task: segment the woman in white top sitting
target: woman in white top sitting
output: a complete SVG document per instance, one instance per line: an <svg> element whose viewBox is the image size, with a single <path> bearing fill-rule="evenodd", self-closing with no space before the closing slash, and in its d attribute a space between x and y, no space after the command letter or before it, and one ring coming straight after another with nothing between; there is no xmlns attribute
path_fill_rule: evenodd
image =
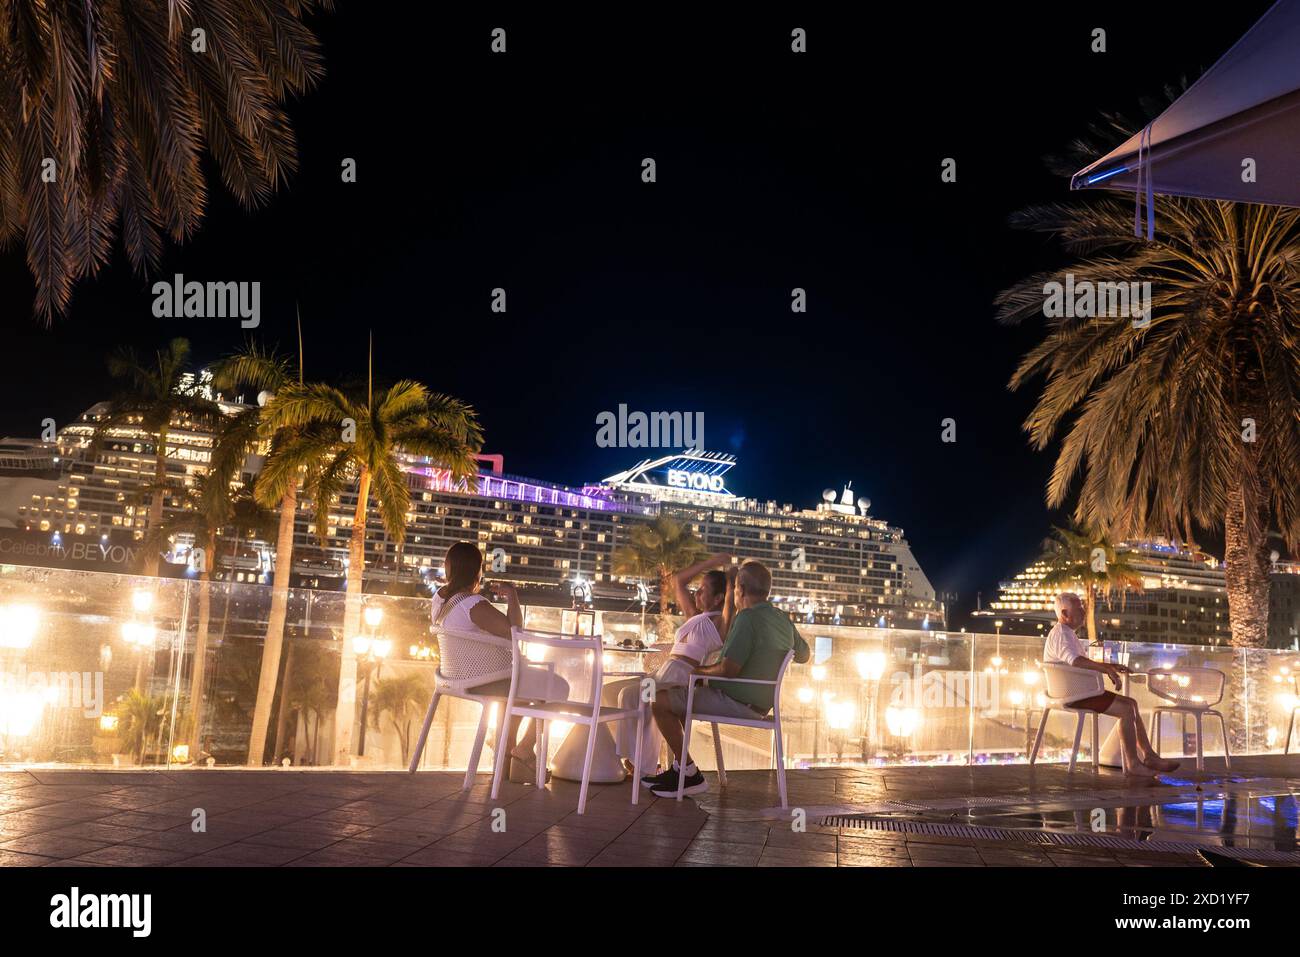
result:
<svg viewBox="0 0 1300 957"><path fill-rule="evenodd" d="M727 575L720 569L731 564L731 554L719 553L681 570L673 578L678 607L683 613L692 615L676 632L675 641L667 658L651 676L657 689L687 683L691 673L720 651L725 637L724 606L728 598ZM632 760L635 753L635 721L617 721L617 752L623 759L628 773L653 773L657 766L661 738L653 721L646 721L642 749L642 769L632 769ZM632 708L641 692L641 678L606 683L602 693L602 705ZM698 588L692 593L690 583L704 572Z"/></svg>
<svg viewBox="0 0 1300 957"><path fill-rule="evenodd" d="M432 617L435 625L455 633L470 635L480 633L511 641L511 628L523 628L523 618L516 591L512 585L501 583L494 585L498 598L504 598L509 606L504 615L479 593L482 575L483 555L473 543L461 541L449 547L445 560L446 584L435 592L432 603ZM465 684L476 694L505 697L509 694L512 655L509 645L501 642L491 644L440 638L439 672L446 678ZM525 663L519 675L515 698L526 700L567 700L569 692L569 683L544 667ZM519 740L521 717L511 718L506 739L511 747L510 781L534 782L536 770L536 728L531 720L524 740Z"/></svg>

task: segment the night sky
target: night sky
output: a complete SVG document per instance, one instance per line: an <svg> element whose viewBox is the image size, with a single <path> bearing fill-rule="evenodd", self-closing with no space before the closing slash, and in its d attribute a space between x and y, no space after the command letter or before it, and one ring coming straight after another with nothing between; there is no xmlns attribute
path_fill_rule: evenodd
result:
<svg viewBox="0 0 1300 957"><path fill-rule="evenodd" d="M122 255L99 279L78 285L69 315L47 331L31 318L32 287L19 249L0 255L8 354L0 389L0 434L35 436L45 415L62 424L111 391L102 355L119 342L147 350L176 335L192 339L199 362L231 352L245 337L236 320L154 319L150 286L154 278L262 281L262 340L292 346L294 302L303 310L308 377L334 381L363 371L367 332L374 330L377 369L385 378L411 377L472 402L508 471L579 485L621 470L654 450L597 448L595 418L601 410L704 411L707 448L739 456L728 482L735 493L807 506L847 482L874 501L873 513L904 528L928 577L965 611L1033 557L1053 520L1042 499L1052 456L1030 452L1020 428L1035 392L1005 390L1012 368L1042 327L1002 328L993 320L993 295L1023 275L1064 262L1050 242L1008 228L1007 215L1029 203L1070 197L1042 163L1106 109L1136 114L1137 99L1207 69L1269 6L1253 0L1186 15L1183 3L1101 4L1081 10L906 7L912 17L853 20L794 4L760 13L703 14L695 5L635 5L635 20L497 6L490 15L348 1L312 22L325 42L326 80L290 107L300 142L300 171L266 208L247 213L217 189L200 235L166 254L159 277L134 276ZM808 29L808 54L789 53L792 27ZM507 55L488 52L492 27L508 30ZM808 314L789 312L794 286L807 289ZM1092 28L1107 29L1108 53L1089 52ZM508 313L489 311L491 289L507 289ZM957 158L957 183L940 183L942 158ZM342 158L358 160L358 183L341 183ZM940 442L940 420L957 419L957 443ZM658 183L641 183L641 159L656 159Z"/></svg>

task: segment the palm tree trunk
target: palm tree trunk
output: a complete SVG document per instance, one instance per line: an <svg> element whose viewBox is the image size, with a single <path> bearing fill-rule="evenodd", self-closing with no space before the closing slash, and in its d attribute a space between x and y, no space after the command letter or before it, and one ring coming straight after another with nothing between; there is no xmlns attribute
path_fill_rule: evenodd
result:
<svg viewBox="0 0 1300 957"><path fill-rule="evenodd" d="M156 438L156 461L154 479L155 487L151 496L149 515L147 530L157 529L163 520L165 498L164 485L166 481L166 446L168 429L165 424L158 432ZM156 549L151 548L146 551L143 572L147 576L157 576L159 568L159 556Z"/></svg>
<svg viewBox="0 0 1300 957"><path fill-rule="evenodd" d="M1090 583L1085 586L1086 603L1086 617L1089 643L1100 641L1097 627L1097 617L1096 613L1098 597L1095 587Z"/></svg>
<svg viewBox="0 0 1300 957"><path fill-rule="evenodd" d="M192 724L189 746L192 759L197 761L202 740L203 705L203 695L208 645L211 604L211 565L216 559L216 531L210 531L207 537L203 566L199 582L199 612L190 693Z"/></svg>
<svg viewBox="0 0 1300 957"><path fill-rule="evenodd" d="M672 633L670 614L670 603L675 591L673 577L673 572L661 566L660 571L660 613L656 628L660 640L667 640ZM680 609L684 615L690 615L686 609Z"/></svg>
<svg viewBox="0 0 1300 957"><path fill-rule="evenodd" d="M1232 645L1242 650L1235 659L1232 670L1230 727L1235 751L1242 753L1261 748L1265 740L1268 715L1267 688L1267 654L1259 649L1267 647L1270 585L1265 543L1258 530L1264 526L1259 516L1249 514L1246 490L1240 485L1230 493L1225 522L1225 580Z"/></svg>
<svg viewBox="0 0 1300 957"><path fill-rule="evenodd" d="M280 667L287 613L287 602L292 570L292 558L296 513L297 486L292 484L281 501L275 556L275 565L270 610L265 636L247 761L249 765L259 766L263 763L270 719Z"/></svg>
<svg viewBox="0 0 1300 957"><path fill-rule="evenodd" d="M352 741L355 722L357 665L352 643L354 637L360 633L364 570L364 552L368 499L371 480L370 471L363 467L359 478L357 501L350 541L345 607L343 643L341 654L337 705L335 715L334 764L341 766L349 766L352 753Z"/></svg>

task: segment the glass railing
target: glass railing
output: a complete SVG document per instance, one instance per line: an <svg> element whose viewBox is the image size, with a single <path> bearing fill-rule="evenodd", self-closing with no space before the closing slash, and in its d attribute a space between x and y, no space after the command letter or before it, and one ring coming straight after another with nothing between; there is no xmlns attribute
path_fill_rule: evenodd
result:
<svg viewBox="0 0 1300 957"><path fill-rule="evenodd" d="M261 765L395 769L406 767L432 692L438 652L429 635L429 600L366 594L350 621L344 593L294 589L288 594L276 680L259 682L273 598L270 586L161 579L5 565L0 567L0 763L151 767ZM788 766L1009 763L1026 761L1042 716L1041 637L798 624L814 655L788 672L781 697L784 752ZM1132 669L1210 667L1226 675L1220 711L1226 716L1234 755L1282 751L1295 701L1300 652L1114 642L1092 652ZM606 672L644 673L657 666L656 635L670 636L680 619L631 611L615 613L528 606L524 626L539 631L603 636L609 649L602 656ZM421 758L423 769L465 769L480 714L472 702L444 697ZM760 730L722 726L722 748L729 768L771 767L772 735ZM578 701L588 696L592 664L588 653L530 647L534 660L551 662ZM1045 730L1039 761L1068 760L1075 716L1053 711ZM1169 713L1160 720L1164 755L1194 754L1194 719ZM1140 676L1128 682L1146 720L1163 701ZM1206 754L1223 753L1218 721L1205 721ZM705 729L695 756L706 769L715 763ZM561 746L563 728L553 728L552 748ZM1090 740L1085 733L1081 760L1090 760ZM481 771L490 770L491 748L481 757ZM342 685L347 716L337 713Z"/></svg>

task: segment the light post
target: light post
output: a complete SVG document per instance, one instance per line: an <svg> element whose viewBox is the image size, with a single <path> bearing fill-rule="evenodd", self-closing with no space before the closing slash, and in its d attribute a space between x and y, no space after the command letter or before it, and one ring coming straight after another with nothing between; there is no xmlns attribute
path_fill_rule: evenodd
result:
<svg viewBox="0 0 1300 957"><path fill-rule="evenodd" d="M137 666L134 687L143 693L143 673L145 657L153 650L156 637L156 629L151 619L145 618L153 608L154 596L153 591L140 587L133 592L132 599L133 617L122 625L122 636L125 642L135 648L137 656Z"/></svg>
<svg viewBox="0 0 1300 957"><path fill-rule="evenodd" d="M365 748L371 671L375 671L377 677L383 661L391 651L391 641L377 636L376 631L383 618L383 609L376 605L368 605L362 613L369 634L357 635L353 640L354 651L364 664L364 682L360 732L358 743L358 756L364 756Z"/></svg>
<svg viewBox="0 0 1300 957"><path fill-rule="evenodd" d="M863 730L861 750L861 756L864 763L869 760L872 745L876 736L876 704L879 682L882 678L886 663L886 657L883 651L859 652L854 659L860 677L865 684L865 693L867 701L863 716Z"/></svg>
<svg viewBox="0 0 1300 957"><path fill-rule="evenodd" d="M819 706L814 709L814 735L812 764L816 765L819 757L820 716L821 711ZM811 676L813 681L819 684L825 680L827 672L825 665L813 665L811 669ZM814 697L819 697L814 693Z"/></svg>

